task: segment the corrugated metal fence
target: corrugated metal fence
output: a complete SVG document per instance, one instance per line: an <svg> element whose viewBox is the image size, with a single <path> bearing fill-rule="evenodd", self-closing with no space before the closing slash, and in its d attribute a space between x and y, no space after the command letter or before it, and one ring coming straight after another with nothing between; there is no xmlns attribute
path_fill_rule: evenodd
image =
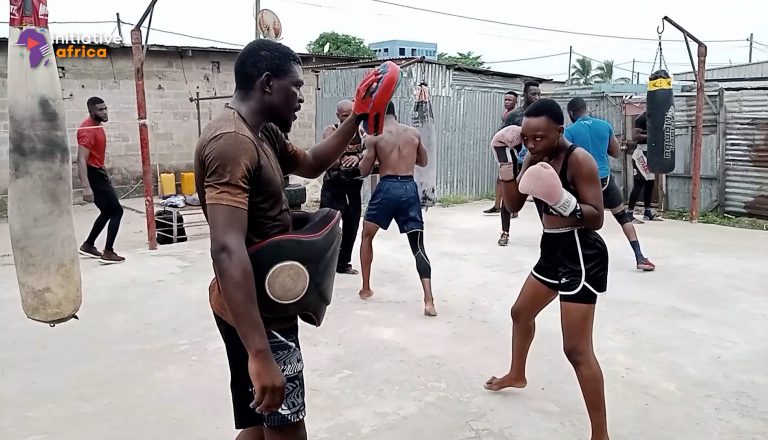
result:
<svg viewBox="0 0 768 440"><path fill-rule="evenodd" d="M732 214L768 217L768 90L738 90L736 91L726 91L724 95L726 110L725 123L725 211Z"/></svg>
<svg viewBox="0 0 768 440"><path fill-rule="evenodd" d="M403 79L394 98L399 121L409 121L415 100L413 93L418 83L423 80L428 83L431 95L438 145L437 152L437 198L452 196L481 197L490 196L494 192L497 170L490 148L490 139L501 124L501 113L504 93L510 89L522 93L522 81L517 79L475 74L436 64L417 64L403 69ZM316 132L317 140L321 139L324 127L336 121L335 111L337 102L344 98L350 98L358 83L368 69L323 70L320 76L316 116Z"/></svg>
<svg viewBox="0 0 768 440"><path fill-rule="evenodd" d="M413 92L419 80L427 81L430 88L437 133L437 198L454 196L483 197L493 194L497 168L489 147L490 139L500 125L503 94L508 90L522 91L521 80L470 73L435 64L409 66L404 71L404 78L394 99L400 120L409 121L414 104ZM731 214L768 217L768 90L723 90L713 84L706 92L701 171L701 211L709 211L716 208ZM692 144L695 108L695 93L678 91L675 96L676 120L676 167L666 178L665 196L667 208L688 210L690 206ZM367 69L346 69L322 71L319 86L316 117L317 140L321 138L324 126L336 121L335 110L338 100L348 98ZM568 101L578 95L586 100L592 115L611 122L618 137L631 137L631 128L622 109L622 96L587 90L566 90L544 95L559 102L564 111ZM611 168L626 197L631 181L631 164L626 157L612 159Z"/></svg>
<svg viewBox="0 0 768 440"><path fill-rule="evenodd" d="M666 176L666 209L690 210L692 167L691 169L695 115L695 92L677 92L675 96L675 169ZM723 108L716 90L705 92L703 133L701 156L701 174L700 209L704 212L713 210L720 205L720 168L721 146L718 120L718 116Z"/></svg>

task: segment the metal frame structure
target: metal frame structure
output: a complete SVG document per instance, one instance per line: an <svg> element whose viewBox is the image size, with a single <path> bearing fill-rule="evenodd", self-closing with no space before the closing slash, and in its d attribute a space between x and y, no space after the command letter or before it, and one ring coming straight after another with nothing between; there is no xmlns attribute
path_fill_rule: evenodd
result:
<svg viewBox="0 0 768 440"><path fill-rule="evenodd" d="M681 32L684 36L685 41L692 67L696 75L696 86L695 119L691 171L692 176L691 187L690 222L697 223L699 212L699 201L701 185L701 155L703 131L703 108L705 97L704 91L705 79L705 68L707 52L707 46L685 29L667 16L663 16L662 27L665 20ZM689 38L698 44L698 49L697 53L698 61L698 69L694 64L693 56L691 52L688 39Z"/></svg>

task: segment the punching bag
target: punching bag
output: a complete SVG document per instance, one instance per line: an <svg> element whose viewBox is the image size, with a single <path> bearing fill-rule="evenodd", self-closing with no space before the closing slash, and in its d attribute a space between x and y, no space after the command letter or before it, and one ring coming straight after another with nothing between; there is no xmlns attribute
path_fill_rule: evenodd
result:
<svg viewBox="0 0 768 440"><path fill-rule="evenodd" d="M426 167L415 166L414 175L418 188L421 206L427 208L435 205L437 201L436 185L437 157L437 143L436 130L430 95L427 82L422 81L417 88L415 94L415 103L412 115L412 126L418 129L420 133L422 143L427 153L428 162Z"/></svg>
<svg viewBox="0 0 768 440"><path fill-rule="evenodd" d="M652 173L665 174L672 172L675 167L675 119L674 96L672 86L672 79L666 70L658 70L649 77L646 108L647 122L647 151L648 167Z"/></svg>
<svg viewBox="0 0 768 440"><path fill-rule="evenodd" d="M9 124L9 153L8 220L14 261L23 311L32 320L52 325L65 322L76 317L82 300L80 267L73 216L72 173L71 155L66 132L65 106L49 30L47 0L10 0L7 78Z"/></svg>

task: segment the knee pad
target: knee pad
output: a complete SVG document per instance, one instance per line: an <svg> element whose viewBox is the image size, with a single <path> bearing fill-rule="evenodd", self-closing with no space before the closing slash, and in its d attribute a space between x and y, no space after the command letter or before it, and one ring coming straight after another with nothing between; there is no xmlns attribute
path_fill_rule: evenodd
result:
<svg viewBox="0 0 768 440"><path fill-rule="evenodd" d="M623 226L624 224L631 223L634 219L634 218L633 214L629 211L625 209L621 212L613 214L614 218L615 217L619 224Z"/></svg>
<svg viewBox="0 0 768 440"><path fill-rule="evenodd" d="M412 231L407 234L410 246L413 254L416 260L417 271L421 279L431 279L431 265L424 249L423 240L423 231Z"/></svg>

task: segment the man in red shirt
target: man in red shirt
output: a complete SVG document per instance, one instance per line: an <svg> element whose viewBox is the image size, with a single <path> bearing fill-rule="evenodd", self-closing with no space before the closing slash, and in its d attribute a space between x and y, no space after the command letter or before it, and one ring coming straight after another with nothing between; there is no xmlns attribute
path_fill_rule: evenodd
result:
<svg viewBox="0 0 768 440"><path fill-rule="evenodd" d="M87 102L89 117L82 122L77 132L78 152L78 168L80 180L83 187L83 197L86 202L94 202L100 212L94 224L90 234L78 251L83 255L99 259L102 264L122 263L125 259L115 253L113 248L123 213L123 209L113 187L109 176L105 168L106 142L106 136L102 123L108 121L107 106L101 98L91 97ZM100 252L95 245L95 241L107 225L109 224L104 252Z"/></svg>

